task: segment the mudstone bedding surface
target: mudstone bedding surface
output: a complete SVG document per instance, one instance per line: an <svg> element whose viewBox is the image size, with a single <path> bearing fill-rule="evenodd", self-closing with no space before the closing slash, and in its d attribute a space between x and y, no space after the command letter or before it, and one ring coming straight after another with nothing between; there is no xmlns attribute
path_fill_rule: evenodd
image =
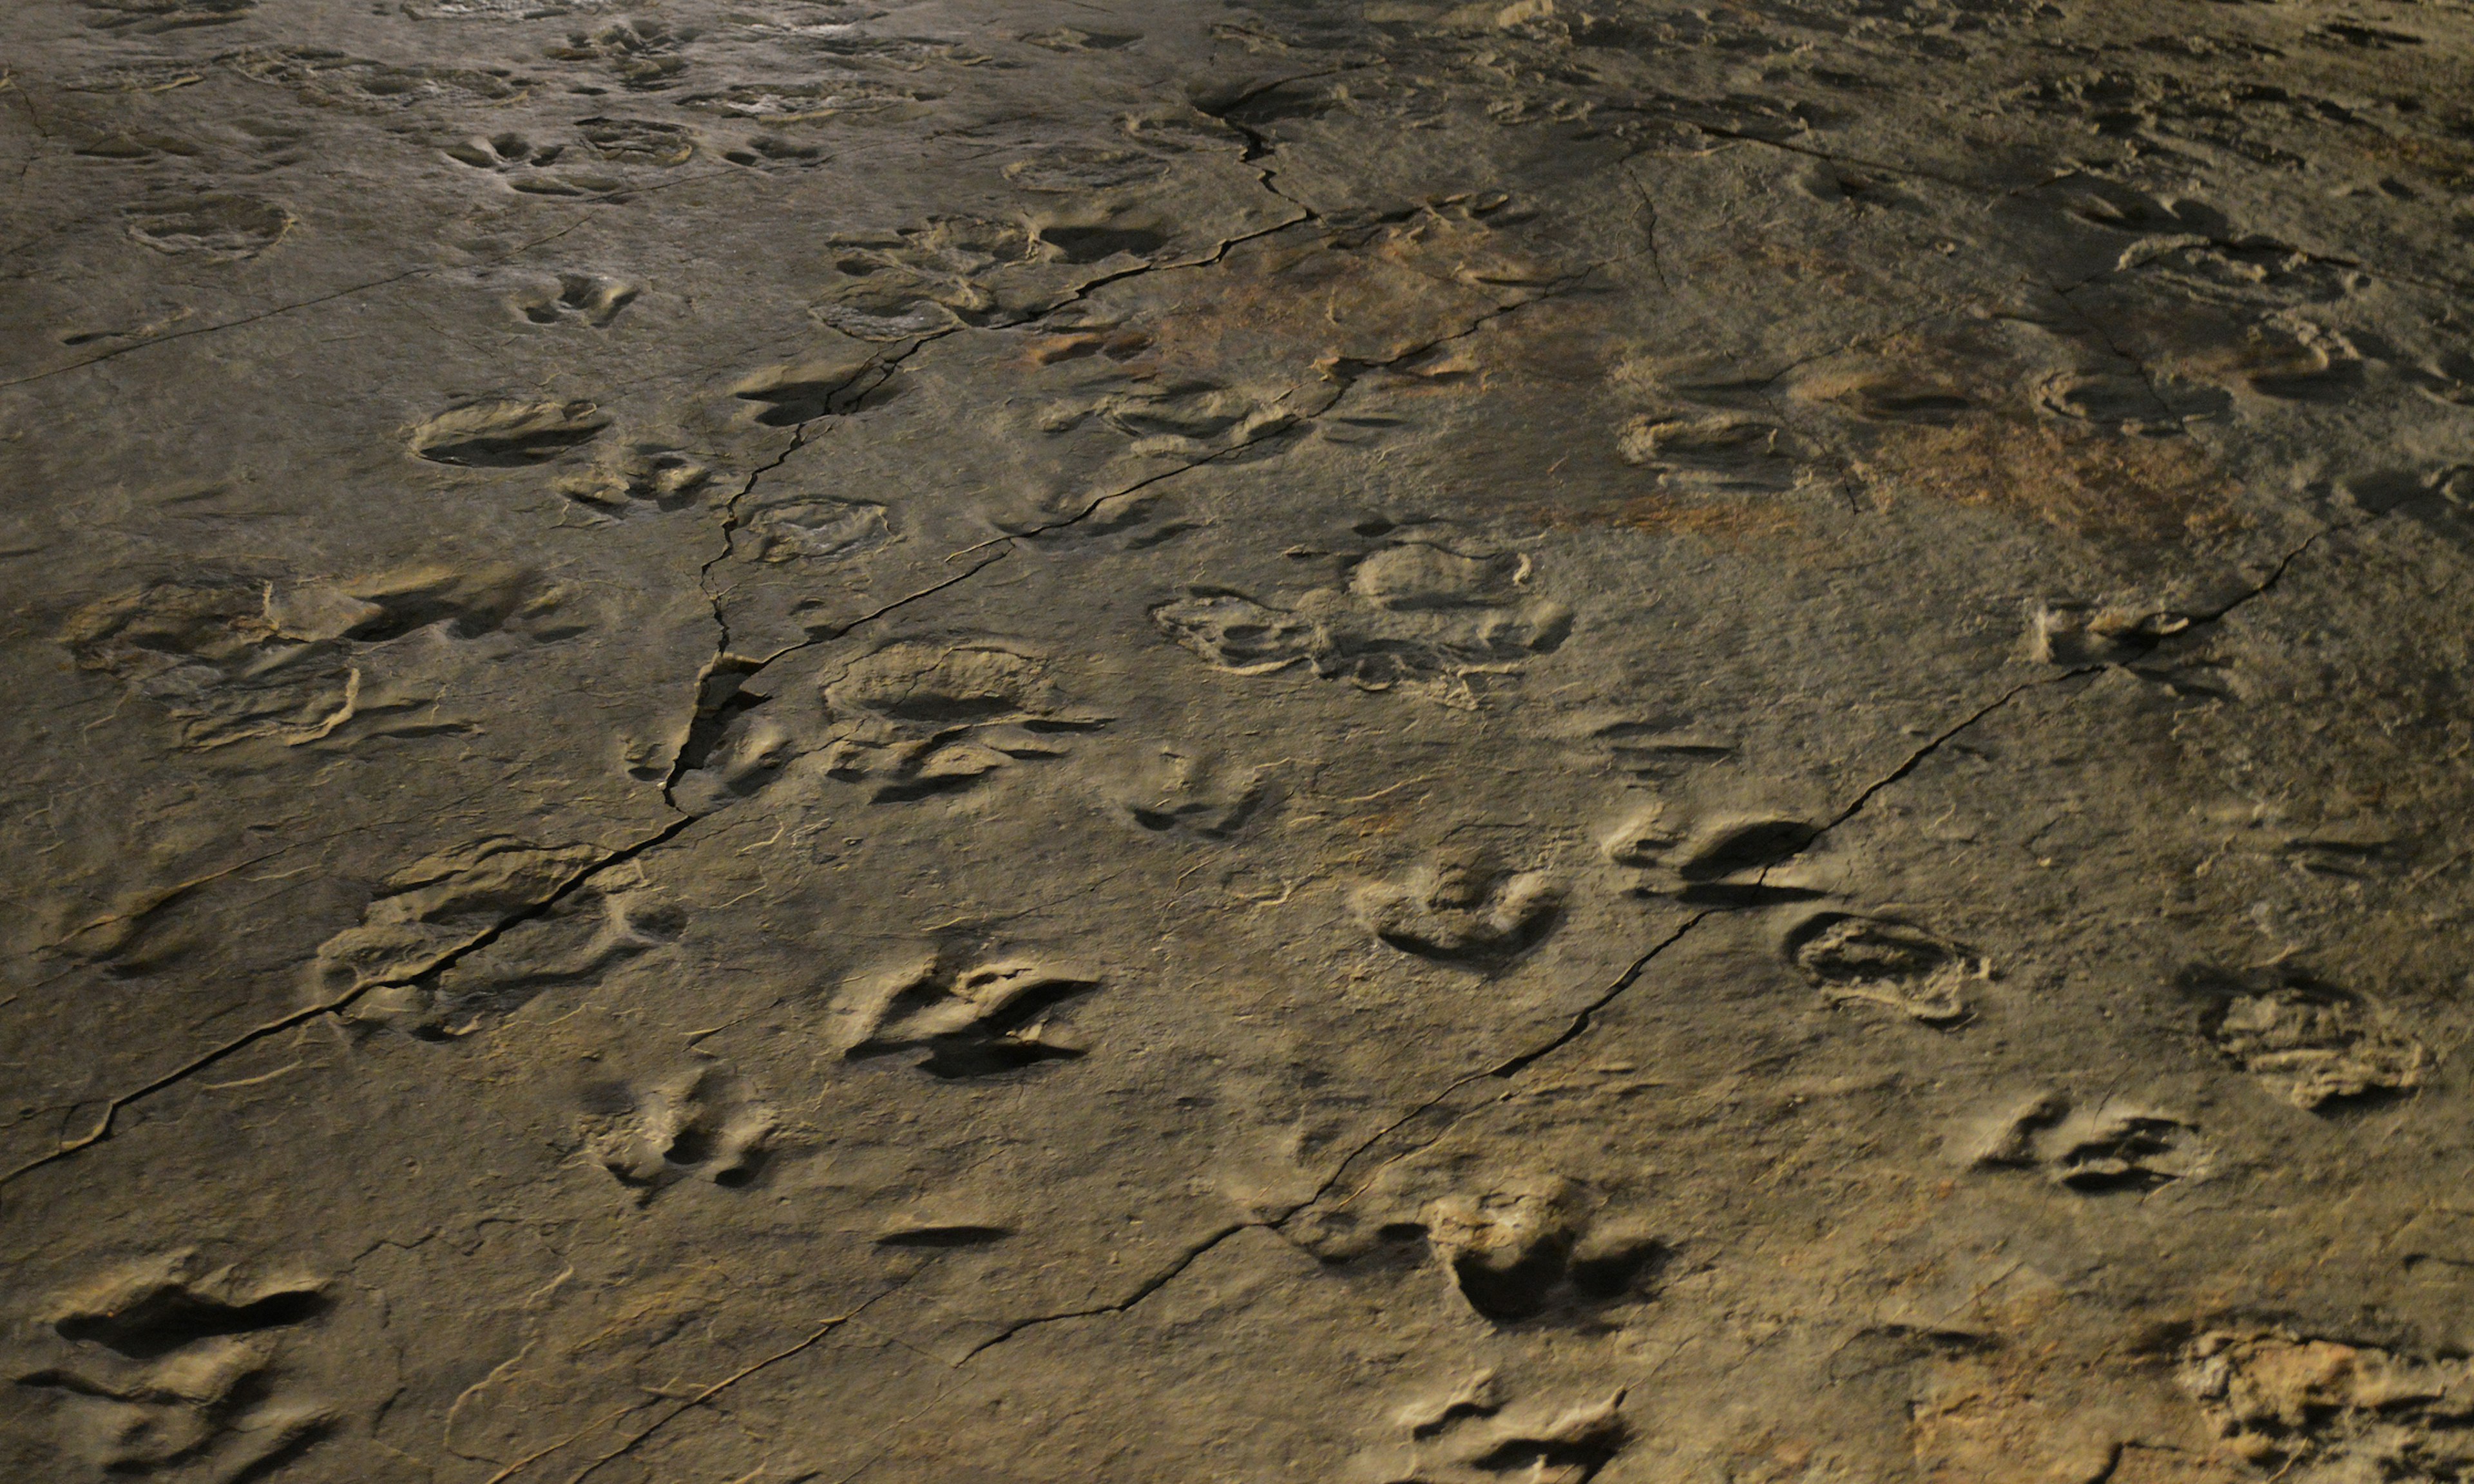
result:
<svg viewBox="0 0 2474 1484"><path fill-rule="evenodd" d="M2467 1194L2474 846L2474 12L2460 0L17 0L0 19L0 562L5 562L7 977L0 1008L0 1473L12 1479L386 1484L1720 1481L2457 1481L2474 1475L2474 1197Z"/></svg>

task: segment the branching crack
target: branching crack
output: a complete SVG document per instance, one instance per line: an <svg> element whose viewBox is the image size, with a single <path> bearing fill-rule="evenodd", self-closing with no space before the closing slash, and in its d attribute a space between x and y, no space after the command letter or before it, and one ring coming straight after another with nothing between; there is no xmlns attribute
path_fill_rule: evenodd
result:
<svg viewBox="0 0 2474 1484"><path fill-rule="evenodd" d="M24 111L30 129L36 137L36 142L23 160L17 173L17 182L21 187L53 137L44 123L34 100L12 71L0 68L0 92L12 93Z"/></svg>
<svg viewBox="0 0 2474 1484"><path fill-rule="evenodd" d="M2067 291L2053 290L2067 311L2115 357L2130 366L2140 378L2151 405L2159 418L2174 424L2174 437L2190 437L2184 419L2174 413L2159 383L2153 368L2147 361L2118 341L2100 321L2069 299Z"/></svg>
<svg viewBox="0 0 2474 1484"><path fill-rule="evenodd" d="M731 627L721 592L714 586L713 571L731 557L740 508L765 475L782 467L810 442L810 430L828 419L845 415L889 380L896 371L929 343L954 331L949 329L910 342L898 354L870 358L822 395L818 415L793 424L789 443L774 458L754 469L721 507L720 546L698 569L697 582L708 602L716 634L714 656L697 673L694 704L688 728L661 786L664 801L676 809L675 787L688 772L703 763L726 724L730 703L743 681L788 650L756 659L735 655Z"/></svg>
<svg viewBox="0 0 2474 1484"><path fill-rule="evenodd" d="M1644 249L1661 291L1672 294L1673 287L1664 267L1659 236L1660 217L1654 198L1632 167L1632 161L1637 156L1629 156L1617 162L1617 168L1631 186L1646 218L1644 229Z"/></svg>
<svg viewBox="0 0 2474 1484"><path fill-rule="evenodd" d="M1321 71L1277 78L1255 84L1235 96L1200 109L1239 133L1246 141L1238 160L1252 168L1263 190L1296 207L1301 214L1298 222L1321 223L1322 216L1315 207L1290 194L1277 183L1277 168L1260 162L1276 152L1277 144L1268 132L1229 115L1260 96L1291 84L1368 71L1381 64L1377 61L1330 68Z"/></svg>
<svg viewBox="0 0 2474 1484"><path fill-rule="evenodd" d="M710 728L706 745L717 738L720 708L742 682L791 654L847 636L852 632L905 606L950 589L1010 556L1022 543L1080 526L1111 505L1169 480L1291 435L1337 408L1365 373L1396 366L1475 333L1502 317L1557 296L1597 270L1594 265L1532 295L1491 309L1458 329L1397 351L1378 361L1341 360L1321 368L1325 380L1340 382L1339 391L1320 407L1258 435L1098 495L1061 518L1008 533L948 554L946 563L987 554L965 570L762 657L733 656L727 625L720 611L719 595L708 589L721 633L715 658L700 674L697 722ZM689 743L683 746L665 784L666 798L687 771L698 763L693 726ZM777 467L801 445L795 444L755 475L728 506L729 520L757 477ZM1220 255L1135 272L1207 265ZM727 550L705 564L707 572L727 557ZM1230 238L1224 248L1249 238ZM1293 386L1280 399L1297 395Z"/></svg>
<svg viewBox="0 0 2474 1484"><path fill-rule="evenodd" d="M1271 187L1266 178L1265 188L1298 209L1299 214L1220 241L1210 251L1198 257L1163 262L1144 261L1117 271L1094 276L1039 312L1014 323L991 327L1007 328L1038 323L1063 309L1083 302L1100 290L1124 281L1148 275L1219 266L1238 247L1319 219L1313 211Z"/></svg>
<svg viewBox="0 0 2474 1484"><path fill-rule="evenodd" d="M722 508L721 549L699 567L697 582L709 600L717 633L714 657L697 674L695 709L662 785L663 799L674 808L674 787L717 737L726 703L741 681L790 652L843 637L869 622L962 584L1010 554L1014 541L1080 522L1112 500L1236 450L1225 450L1099 498L1071 519L999 540L1002 547L968 568L765 657L735 656L728 617L711 575L728 557L740 508L765 475L781 467L810 443L813 423L840 414L885 382L907 360L950 330L913 340L897 355L870 360L826 396L827 411L794 425L789 445L752 472ZM1 1188L22 1176L111 1138L122 1112L267 1039L348 1008L372 991L433 977L497 940L513 927L538 917L606 871L668 842L695 821L685 814L643 838L581 868L534 903L505 915L489 928L408 977L370 980L346 993L265 1022L107 1102L91 1130L0 1176ZM1214 264L1240 242L1295 225L1301 218L1225 241L1206 258L1170 265L1149 265L1084 285L1075 298L1133 274ZM437 270L427 267L252 317L263 318ZM582 220L504 255L510 259L582 225ZM249 322L236 321L180 333L188 335ZM75 368L60 368L18 380L30 380ZM91 359L98 360L140 347L132 345ZM948 562L971 555L983 547L950 555Z"/></svg>
<svg viewBox="0 0 2474 1484"><path fill-rule="evenodd" d="M840 415L875 390L930 343L960 331L958 326L917 338L896 356L871 360L825 395L826 412L793 425L791 442L772 460L754 470L722 507L721 548L699 568L698 581L711 608L717 634L715 656L698 674L696 703L690 728L662 784L665 800L674 802L675 786L718 738L727 704L741 682L782 658L819 643L837 640L901 607L953 587L1010 554L1014 541L1080 523L1108 503L1195 467L1194 463L1154 475L1126 489L1099 496L1078 514L1062 521L1005 536L949 555L948 563L994 547L994 554L962 572L763 657L735 656L722 593L714 586L712 573L729 558L740 508L764 476L779 468L810 443L810 429L825 419ZM1146 275L1217 266L1239 245L1282 231L1312 218L1302 207L1300 215L1225 239L1202 256L1171 262L1146 262L1091 278L1035 314L987 329L1012 329L1034 325L1109 285ZM1251 444L1240 444L1195 463L1208 463ZM863 389L858 384L873 372L874 378Z"/></svg>

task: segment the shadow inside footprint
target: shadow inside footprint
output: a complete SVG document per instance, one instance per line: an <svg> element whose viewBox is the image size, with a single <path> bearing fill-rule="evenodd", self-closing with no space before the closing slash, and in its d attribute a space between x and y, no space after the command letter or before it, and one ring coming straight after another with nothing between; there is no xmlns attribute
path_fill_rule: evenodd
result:
<svg viewBox="0 0 2474 1484"><path fill-rule="evenodd" d="M1098 978L1010 960L958 971L935 959L854 985L842 1009L844 1060L859 1061L914 1051L926 1053L913 1065L939 1080L966 1080L1018 1071L1046 1062L1080 1059L1089 1046L1055 1017L1064 1005L1100 988Z"/></svg>
<svg viewBox="0 0 2474 1484"><path fill-rule="evenodd" d="M105 1310L68 1314L53 1325L63 1340L99 1343L132 1359L152 1360L205 1339L256 1332L303 1323L324 1311L327 1300L315 1288L282 1289L249 1302L228 1303L176 1281L151 1287Z"/></svg>
<svg viewBox="0 0 2474 1484"><path fill-rule="evenodd" d="M1400 881L1372 885L1360 892L1356 905L1361 919L1381 942L1398 950L1423 958L1489 969L1503 968L1539 945L1553 931L1562 914L1561 889L1542 873L1505 871L1475 859L1450 860L1418 870Z"/></svg>

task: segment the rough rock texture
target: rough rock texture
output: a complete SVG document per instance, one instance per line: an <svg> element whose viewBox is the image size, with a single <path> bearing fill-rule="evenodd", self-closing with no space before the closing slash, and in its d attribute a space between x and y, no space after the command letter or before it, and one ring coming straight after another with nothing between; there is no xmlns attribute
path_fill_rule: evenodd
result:
<svg viewBox="0 0 2474 1484"><path fill-rule="evenodd" d="M790 1484L807 1481L2326 1481L2474 1477L2474 1162L2466 996L2474 988L2474 11L2461 0L12 0L0 19L0 413L8 750L0 1063L0 1477L206 1484Z"/></svg>

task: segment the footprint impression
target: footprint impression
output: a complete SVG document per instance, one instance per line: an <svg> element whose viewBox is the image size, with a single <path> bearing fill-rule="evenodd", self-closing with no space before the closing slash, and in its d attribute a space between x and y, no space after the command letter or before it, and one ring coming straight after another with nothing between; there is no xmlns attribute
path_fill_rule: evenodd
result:
<svg viewBox="0 0 2474 1484"><path fill-rule="evenodd" d="M711 1067L699 1067L642 1088L608 1083L586 1088L578 1127L586 1151L600 1167L635 1193L638 1205L648 1205L666 1187L694 1177L730 1189L750 1185L760 1177L777 1119L767 1108L735 1100Z"/></svg>
<svg viewBox="0 0 2474 1484"><path fill-rule="evenodd" d="M1383 943L1407 954L1491 971L1506 967L1544 940L1557 924L1563 902L1560 887L1542 872L1503 869L1477 851L1443 856L1397 880L1370 884L1358 890L1353 904L1360 921Z"/></svg>
<svg viewBox="0 0 2474 1484"><path fill-rule="evenodd" d="M2185 1349L2176 1376L2229 1452L2275 1477L2292 1472L2311 1478L2362 1478L2390 1473L2402 1457L2416 1477L2460 1477L2474 1465L2474 1429L2466 1428L2462 1399L2474 1383L2474 1369L2461 1356L2423 1357L2359 1343L2281 1330L2219 1330L2200 1334Z"/></svg>
<svg viewBox="0 0 2474 1484"><path fill-rule="evenodd" d="M230 193L212 193L174 205L132 208L126 219L128 234L145 247L169 255L188 255L225 261L249 259L276 245L287 234L297 220L281 206L260 199Z"/></svg>
<svg viewBox="0 0 2474 1484"><path fill-rule="evenodd" d="M202 752L258 738L291 746L321 742L352 727L350 735L438 730L440 723L407 716L438 697L442 666L452 662L436 641L457 646L496 634L546 643L582 632L562 610L567 591L520 569L424 567L345 579L196 576L168 579L90 606L71 617L59 637L82 668L109 673L168 713L180 747Z"/></svg>
<svg viewBox="0 0 2474 1484"><path fill-rule="evenodd" d="M85 23L96 30L140 35L154 35L195 27L218 25L241 20L256 8L258 0L82 0L88 13Z"/></svg>
<svg viewBox="0 0 2474 1484"><path fill-rule="evenodd" d="M904 802L968 789L989 775L1031 761L1062 757L1069 753L1073 734L1105 727L1108 718L1069 708L1039 658L985 640L945 645L901 640L862 657L822 687L831 725L826 772L837 779L866 783L871 802Z"/></svg>
<svg viewBox="0 0 2474 1484"><path fill-rule="evenodd" d="M1024 1069L1045 1062L1078 1059L1088 1053L1088 1042L1062 1018L1065 1005L1100 988L1098 976L1020 960L1005 960L956 969L938 956L853 979L837 998L835 1044L848 1061L918 1053L914 1066L941 1080L972 1079Z"/></svg>
<svg viewBox="0 0 2474 1484"><path fill-rule="evenodd" d="M2143 1104L2113 1101L2079 1110L2059 1094L2043 1092L1995 1119L1977 1142L1972 1161L1977 1168L2035 1168L2055 1184L2082 1194L2145 1193L2181 1180L2205 1174L2211 1162L2209 1151L2198 1142L2196 1127L2184 1118Z"/></svg>
<svg viewBox="0 0 2474 1484"><path fill-rule="evenodd" d="M2241 974L2199 970L2185 976L2184 988L2205 997L2204 1029L2221 1053L2277 1097L2306 1111L2330 1111L2383 1099L2421 1087L2432 1056L2426 1046L2400 1028L2384 1007L2289 966Z"/></svg>
<svg viewBox="0 0 2474 1484"><path fill-rule="evenodd" d="M1321 679L1342 679L1366 691L1402 690L1462 708L1473 708L1490 679L1516 675L1528 660L1558 649L1570 632L1571 614L1560 605L1520 595L1533 570L1528 558L1510 554L1469 556L1436 545L1412 543L1382 549L1355 562L1346 587L1313 588L1283 607L1229 589L1202 587L1153 609L1151 616L1168 636L1219 670L1240 675L1269 674L1303 662Z"/></svg>
<svg viewBox="0 0 2474 1484"><path fill-rule="evenodd" d="M623 183L619 179L587 171L551 173L566 154L566 145L537 144L521 133L503 132L491 136L469 139L447 147L444 153L459 164L495 175L517 192L547 196L579 196L618 190Z"/></svg>
<svg viewBox="0 0 2474 1484"><path fill-rule="evenodd" d="M1513 1182L1499 1190L1445 1197L1431 1204L1423 1214L1429 1244L1458 1292L1478 1314L1501 1326L1541 1318L1586 1319L1607 1306L1640 1298L1670 1256L1668 1247L1638 1223L1607 1218L1603 1197L1583 1185L1560 1179Z"/></svg>
<svg viewBox="0 0 2474 1484"><path fill-rule="evenodd" d="M596 854L574 855L572 847L544 851L502 839L449 859L467 861L446 876L378 899L365 914L363 923L321 946L321 967L380 981L341 1012L348 1021L382 1024L422 1039L440 1040L468 1034L493 1018L505 1017L552 986L590 981L632 958L674 941L686 924L685 915L624 872L603 873L570 888L574 873L590 868ZM472 928L505 922L508 912L524 912L524 919L437 974L425 966L472 942Z"/></svg>
<svg viewBox="0 0 2474 1484"><path fill-rule="evenodd" d="M1781 423L1771 401L1771 380L1700 364L1638 361L1620 364L1610 377L1614 394L1647 406L1615 428L1616 453L1625 463L1647 470L1664 491L1706 496L1782 492L1795 488L1805 477L1814 450Z"/></svg>
<svg viewBox="0 0 2474 1484"><path fill-rule="evenodd" d="M1806 820L1772 814L1720 814L1693 822L1680 817L1662 804L1654 804L1630 819L1602 842L1608 860L1641 872L1632 890L1639 897L1670 897L1686 904L1721 907L1754 907L1811 898L1820 893L1771 876L1806 851L1821 836L1821 827Z"/></svg>
<svg viewBox="0 0 2474 1484"><path fill-rule="evenodd" d="M558 480L556 490L569 498L606 514L623 514L646 506L663 511L678 510L695 501L713 482L713 468L710 463L670 443L655 440L636 440L607 447L591 467Z"/></svg>
<svg viewBox="0 0 2474 1484"><path fill-rule="evenodd" d="M1110 768L1102 794L1111 814L1151 834L1188 836L1213 842L1229 840L1260 814L1273 792L1269 782L1277 770L1275 764L1240 770L1212 755L1163 746L1140 754Z"/></svg>
<svg viewBox="0 0 2474 1484"><path fill-rule="evenodd" d="M484 401L452 408L412 426L408 440L412 453L424 461L469 467L522 467L546 462L595 439L611 420L590 401Z"/></svg>
<svg viewBox="0 0 2474 1484"><path fill-rule="evenodd" d="M545 287L521 295L512 301L519 315L529 323L546 326L577 321L596 328L606 328L640 293L636 285L592 274L570 273L559 275L555 288Z"/></svg>
<svg viewBox="0 0 2474 1484"><path fill-rule="evenodd" d="M1341 1268L1366 1259L1387 1264L1412 1260L1420 1247L1456 1294L1476 1315L1500 1328L1538 1323L1588 1329L1608 1328L1608 1314L1650 1300L1674 1250L1648 1226L1591 1185L1556 1176L1516 1176L1479 1189L1453 1191L1417 1207L1383 1201L1356 1211L1345 1207L1314 1212L1289 1231L1293 1239L1326 1264Z"/></svg>
<svg viewBox="0 0 2474 1484"><path fill-rule="evenodd" d="M327 1309L324 1281L303 1279L246 1281L228 1269L208 1269L193 1252L182 1251L137 1263L76 1291L58 1296L36 1315L46 1349L63 1351L62 1359L17 1374L14 1383L51 1412L64 1454L114 1475L194 1474L217 1481L249 1478L271 1472L314 1446L339 1421L332 1407L317 1400L295 1396L281 1359L288 1337Z"/></svg>
<svg viewBox="0 0 2474 1484"><path fill-rule="evenodd" d="M1548 1400L1514 1401L1492 1372L1483 1372L1445 1396L1420 1399L1400 1409L1394 1420L1399 1434L1395 1442L1360 1457L1362 1476L1398 1484L1499 1484L1512 1478L1540 1484L1586 1484L1614 1460L1631 1438L1621 1412L1623 1390L1594 1403L1567 1404Z"/></svg>
<svg viewBox="0 0 2474 1484"><path fill-rule="evenodd" d="M508 837L492 837L414 862L387 878L356 925L333 935L319 947L312 972L322 990L331 995L378 984L408 984L503 926L511 916L547 902L602 856L598 847L579 844L543 847Z"/></svg>
<svg viewBox="0 0 2474 1484"><path fill-rule="evenodd" d="M1884 1006L1930 1026L1949 1027L1963 1021L1971 1014L1962 992L1968 984L1990 977L1984 960L1920 928L1891 920L1840 913L1823 913L1806 920L1787 933L1786 956L1832 1002L1865 1002Z"/></svg>

